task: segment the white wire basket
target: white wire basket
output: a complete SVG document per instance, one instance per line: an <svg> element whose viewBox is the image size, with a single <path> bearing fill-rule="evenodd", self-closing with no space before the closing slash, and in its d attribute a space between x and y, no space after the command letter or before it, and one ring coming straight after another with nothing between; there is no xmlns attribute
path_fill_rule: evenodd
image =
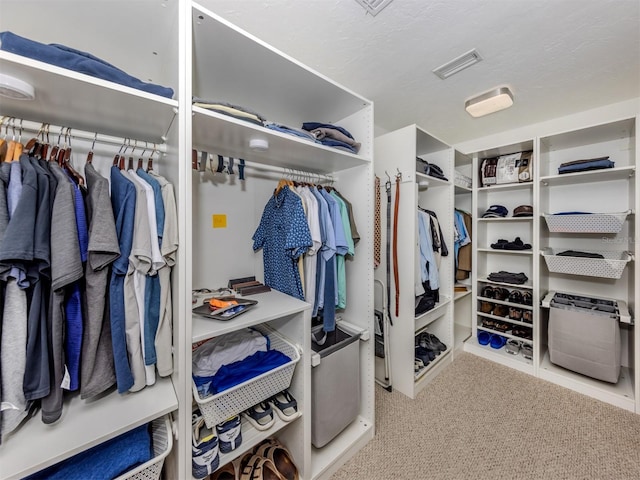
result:
<svg viewBox="0 0 640 480"><path fill-rule="evenodd" d="M202 399L192 378L193 397L198 405L207 426L211 428L229 418L265 400L286 389L290 386L296 364L300 359L300 353L297 347L269 327L261 325L254 328L269 337L271 349L279 351L289 357L291 361L217 394L203 398Z"/></svg>
<svg viewBox="0 0 640 480"><path fill-rule="evenodd" d="M116 478L115 480L159 480L163 466L164 460L168 455L172 448L173 441L171 425L169 418L165 416L156 419L151 422L152 442L154 457L148 461L132 470Z"/></svg>
<svg viewBox="0 0 640 480"><path fill-rule="evenodd" d="M626 218L633 211L629 210L625 212L613 213L560 214L543 214L550 232L583 233L617 233L621 230Z"/></svg>
<svg viewBox="0 0 640 480"><path fill-rule="evenodd" d="M629 261L633 260L633 256L629 252L601 251L589 251L589 253L595 253L600 254L604 257L603 259L595 258L564 256L557 255L557 252L550 248L546 248L541 251L550 272L605 278L620 279L626 265Z"/></svg>

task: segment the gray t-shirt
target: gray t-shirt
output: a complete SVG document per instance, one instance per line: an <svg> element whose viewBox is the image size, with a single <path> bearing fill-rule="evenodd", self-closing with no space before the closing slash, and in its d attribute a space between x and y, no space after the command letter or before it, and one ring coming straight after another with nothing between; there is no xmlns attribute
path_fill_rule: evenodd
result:
<svg viewBox="0 0 640 480"><path fill-rule="evenodd" d="M82 277L84 272L81 259L75 214L74 201L75 191L70 179L57 164L51 163L50 168L58 182L52 211L51 224L51 265L52 287L49 318L49 327L51 342L50 348L52 361L50 391L49 395L41 400L42 414L42 421L48 424L57 421L62 414L63 398L62 382L64 374L65 363L64 354L64 330L65 326L64 305L66 287Z"/></svg>
<svg viewBox="0 0 640 480"><path fill-rule="evenodd" d="M116 383L107 296L110 270L110 265L119 257L120 253L113 212L109 195L109 184L106 178L99 174L91 164L86 164L85 175L88 190L87 203L89 238L87 263L85 267L86 301L85 309L86 313L83 335L81 371L81 398L86 399L100 394Z"/></svg>

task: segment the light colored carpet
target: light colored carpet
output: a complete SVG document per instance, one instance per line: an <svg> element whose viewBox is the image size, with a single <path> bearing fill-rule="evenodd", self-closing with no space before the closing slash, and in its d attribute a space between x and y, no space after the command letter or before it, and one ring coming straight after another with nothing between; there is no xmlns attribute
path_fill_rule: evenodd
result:
<svg viewBox="0 0 640 480"><path fill-rule="evenodd" d="M376 436L364 448L333 476L332 480L502 479L519 480L599 479L640 480L640 416L467 353L462 353L412 401L395 390L390 393L376 385Z"/></svg>

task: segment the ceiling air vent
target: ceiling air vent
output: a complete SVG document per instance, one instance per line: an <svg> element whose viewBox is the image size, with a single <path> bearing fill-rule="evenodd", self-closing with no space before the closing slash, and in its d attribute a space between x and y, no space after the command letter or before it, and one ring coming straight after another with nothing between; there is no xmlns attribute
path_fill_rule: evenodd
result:
<svg viewBox="0 0 640 480"><path fill-rule="evenodd" d="M356 0L367 12L373 16L375 16L394 0Z"/></svg>
<svg viewBox="0 0 640 480"><path fill-rule="evenodd" d="M483 59L476 50L473 49L468 52L441 66L433 70L433 73L444 80L457 73L481 61Z"/></svg>

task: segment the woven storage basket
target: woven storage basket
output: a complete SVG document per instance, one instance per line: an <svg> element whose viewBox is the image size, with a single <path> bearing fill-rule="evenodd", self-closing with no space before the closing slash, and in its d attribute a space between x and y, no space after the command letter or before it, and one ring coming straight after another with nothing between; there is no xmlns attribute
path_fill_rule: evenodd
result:
<svg viewBox="0 0 640 480"><path fill-rule="evenodd" d="M279 351L291 358L291 361L231 388L212 396L201 398L195 384L192 379L193 396L205 420L206 425L211 428L229 418L265 400L286 389L290 386L296 364L300 359L300 353L296 347L273 330L263 325L254 328L262 333L269 336L271 349Z"/></svg>
<svg viewBox="0 0 640 480"><path fill-rule="evenodd" d="M558 256L552 248L546 248L541 252L544 257L548 268L550 272L605 278L610 278L619 279L627 263L632 260L632 256L627 252L597 251L590 251L590 253L597 253L603 255L605 259L564 256Z"/></svg>
<svg viewBox="0 0 640 480"><path fill-rule="evenodd" d="M625 212L615 213L570 214L563 215L553 214L543 214L550 232L583 233L616 233L621 230L627 215L631 213L631 210Z"/></svg>
<svg viewBox="0 0 640 480"><path fill-rule="evenodd" d="M169 454L172 448L172 432L170 422L168 417L161 417L151 421L152 442L154 457L148 461L132 470L116 478L115 480L159 480L165 457Z"/></svg>

